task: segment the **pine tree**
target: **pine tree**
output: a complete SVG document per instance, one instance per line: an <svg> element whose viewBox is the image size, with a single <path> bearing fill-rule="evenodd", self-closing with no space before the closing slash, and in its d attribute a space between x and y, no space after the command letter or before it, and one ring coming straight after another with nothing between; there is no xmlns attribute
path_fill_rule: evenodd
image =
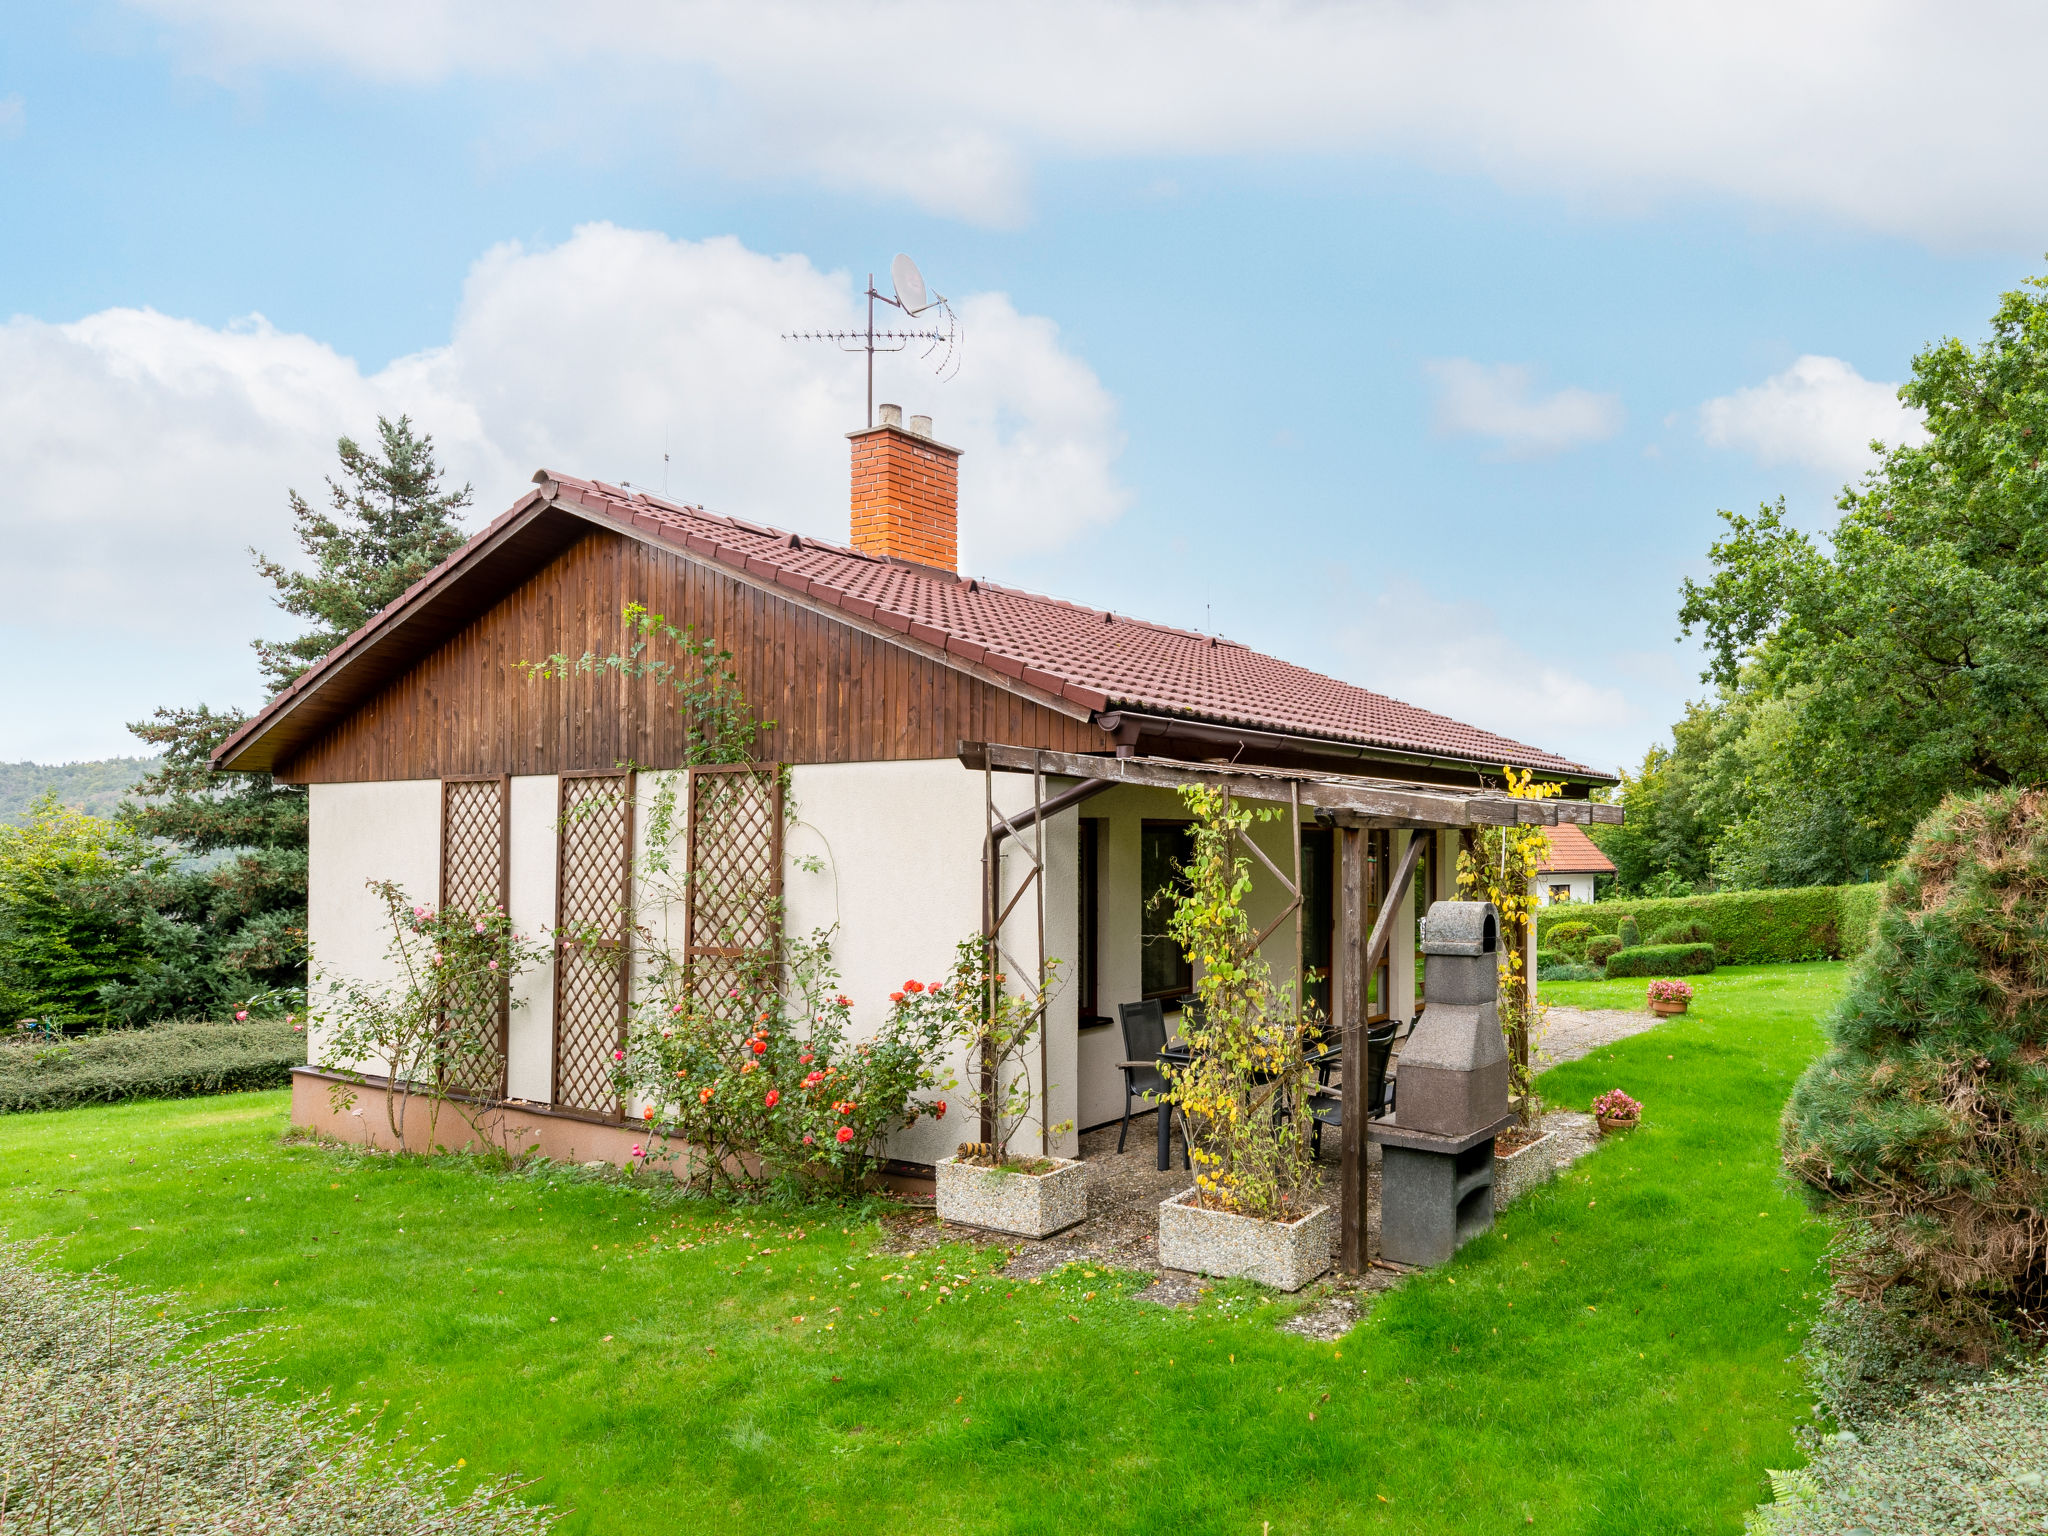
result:
<svg viewBox="0 0 2048 1536"><path fill-rule="evenodd" d="M313 562L312 571L296 570L251 549L259 570L279 589L278 606L316 626L295 640L253 642L272 692L282 690L466 541L455 514L472 503L472 487L444 493L430 435L415 432L407 415L394 422L380 416L378 453L368 452L347 436L337 442L344 483L328 476L329 510L316 509L295 490L288 492L300 545Z"/></svg>
<svg viewBox="0 0 2048 1536"><path fill-rule="evenodd" d="M2010 788L1948 799L1921 824L1886 887L1872 938L1828 1027L1830 1047L1803 1075L1786 1108L1783 1135L1785 1162L1817 1206L1848 1217L1846 1242L1837 1255L1837 1282L1846 1293L1928 1325L1939 1335L1981 1353L2005 1326L2048 1310L2048 1048L2048 790Z"/></svg>

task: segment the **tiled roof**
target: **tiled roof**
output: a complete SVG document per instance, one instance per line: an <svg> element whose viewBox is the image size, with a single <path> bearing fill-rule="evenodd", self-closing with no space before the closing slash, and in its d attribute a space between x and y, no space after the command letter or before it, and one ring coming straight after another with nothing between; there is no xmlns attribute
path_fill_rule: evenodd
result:
<svg viewBox="0 0 2048 1536"><path fill-rule="evenodd" d="M1491 765L1503 763L1605 779L1605 775L1559 756L1259 653L1237 642L1150 623L1007 587L871 557L822 541L657 498L636 490L541 471L535 478L547 495L637 528L731 569L743 570L1095 710L1133 709Z"/></svg>
<svg viewBox="0 0 2048 1536"><path fill-rule="evenodd" d="M1575 824L1561 823L1555 827L1546 828L1550 846L1549 856L1538 865L1539 872L1612 874L1617 868L1601 851L1582 828Z"/></svg>

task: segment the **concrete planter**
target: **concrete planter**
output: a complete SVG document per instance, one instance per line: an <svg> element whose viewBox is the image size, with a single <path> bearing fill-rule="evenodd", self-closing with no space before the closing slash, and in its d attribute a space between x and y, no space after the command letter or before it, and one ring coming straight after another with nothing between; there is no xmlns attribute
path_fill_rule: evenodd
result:
<svg viewBox="0 0 2048 1536"><path fill-rule="evenodd" d="M1553 1139L1554 1132L1546 1131L1535 1139L1510 1152L1496 1152L1496 1166L1503 1167L1513 1164L1527 1155L1543 1147Z"/></svg>
<svg viewBox="0 0 2048 1536"><path fill-rule="evenodd" d="M1053 1158L1054 1168L1037 1174L972 1166L953 1156L935 1164L937 1213L942 1221L1031 1238L1041 1238L1079 1223L1086 1215L1087 1173L1083 1163Z"/></svg>
<svg viewBox="0 0 2048 1536"><path fill-rule="evenodd" d="M1159 1259L1165 1267L1225 1277L1248 1278L1284 1291L1295 1292L1330 1268L1333 1208L1322 1205L1290 1223L1257 1219L1217 1210L1201 1209L1187 1203L1194 1192L1190 1189L1168 1199L1159 1207Z"/></svg>

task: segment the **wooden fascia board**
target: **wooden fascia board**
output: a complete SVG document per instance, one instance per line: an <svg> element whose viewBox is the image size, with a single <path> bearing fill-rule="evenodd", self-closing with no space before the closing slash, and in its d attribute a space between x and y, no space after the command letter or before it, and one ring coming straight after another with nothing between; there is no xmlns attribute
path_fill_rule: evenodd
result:
<svg viewBox="0 0 2048 1536"><path fill-rule="evenodd" d="M1456 827L1498 825L1555 825L1561 822L1619 824L1622 808L1584 801L1520 800L1495 794L1446 791L1357 779L1276 771L1254 773L1164 759L1101 757L999 745L963 743L962 759L985 760L998 771L1028 772L1037 767L1047 774L1080 779L1097 779L1143 787L1176 788L1192 782L1225 789L1243 798L1267 800L1286 799L1289 784L1300 785L1300 803L1356 825L1399 827Z"/></svg>
<svg viewBox="0 0 2048 1536"><path fill-rule="evenodd" d="M950 669L1074 719L1088 722L1097 711L1074 701L921 638L908 628L902 630L822 600L775 578L765 564L760 572L707 557L675 538L663 537L660 526L644 527L560 496L549 499L548 505L580 518L597 527L636 541Z"/></svg>
<svg viewBox="0 0 2048 1536"><path fill-rule="evenodd" d="M273 770L278 760L274 751L264 763L250 765L244 760L318 695L346 673L347 669L384 643L394 642L394 633L422 614L429 604L549 510L551 505L533 492L529 504L512 508L498 523L407 592L395 604L348 637L282 694L274 698L215 751L212 766L216 769Z"/></svg>

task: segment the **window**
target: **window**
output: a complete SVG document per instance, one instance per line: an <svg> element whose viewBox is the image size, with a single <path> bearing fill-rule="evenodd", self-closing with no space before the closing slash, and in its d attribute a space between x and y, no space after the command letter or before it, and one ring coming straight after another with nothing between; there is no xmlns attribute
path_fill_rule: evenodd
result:
<svg viewBox="0 0 2048 1536"><path fill-rule="evenodd" d="M1409 899L1414 904L1416 944L1414 970L1415 999L1399 998L1400 1010L1404 1014L1415 1008L1415 1002L1425 994L1425 959L1421 950L1421 920L1436 897L1437 854L1437 838L1434 832L1425 830L1411 833L1411 837L1423 840L1423 848L1414 871Z"/></svg>
<svg viewBox="0 0 2048 1536"><path fill-rule="evenodd" d="M1304 828L1301 833L1302 961L1304 974L1303 999L1306 1009L1327 1021L1331 1016L1333 997L1332 977L1334 926L1334 830L1326 828Z"/></svg>
<svg viewBox="0 0 2048 1536"><path fill-rule="evenodd" d="M1572 899L1572 890L1570 884L1554 884L1549 887L1549 899L1551 903L1569 903Z"/></svg>
<svg viewBox="0 0 2048 1536"><path fill-rule="evenodd" d="M1079 823L1078 848L1078 890L1077 894L1078 952L1075 973L1079 1028L1085 1029L1109 1024L1112 1020L1101 1015L1099 1000L1099 865L1102 820L1082 819Z"/></svg>
<svg viewBox="0 0 2048 1536"><path fill-rule="evenodd" d="M1192 968L1168 929L1177 895L1186 889L1184 867L1193 853L1193 832L1189 823L1145 821L1141 829L1141 990L1144 997L1177 997L1192 991Z"/></svg>

